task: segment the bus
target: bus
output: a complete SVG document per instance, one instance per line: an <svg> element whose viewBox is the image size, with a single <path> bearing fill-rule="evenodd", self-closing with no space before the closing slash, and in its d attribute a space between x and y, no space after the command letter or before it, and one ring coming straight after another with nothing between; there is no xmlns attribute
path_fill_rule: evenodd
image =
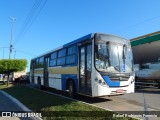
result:
<svg viewBox="0 0 160 120"><path fill-rule="evenodd" d="M78 94L88 95L93 97L117 95L129 93L133 93L134 91L135 79L135 75L133 67L133 59L131 46L130 41L123 38L112 35L100 33L92 33L85 36L70 42L58 48L41 55L32 59L31 58L30 73L30 83L45 87L53 88L59 90L67 91L68 95L73 98Z"/></svg>

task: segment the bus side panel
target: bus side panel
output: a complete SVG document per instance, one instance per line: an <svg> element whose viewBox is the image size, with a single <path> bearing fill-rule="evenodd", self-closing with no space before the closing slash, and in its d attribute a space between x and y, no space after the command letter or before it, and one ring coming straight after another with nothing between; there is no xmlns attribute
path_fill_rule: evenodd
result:
<svg viewBox="0 0 160 120"><path fill-rule="evenodd" d="M60 90L66 90L66 86L67 82L68 79L72 79L74 82L76 89L77 92L78 90L78 82L77 75L75 74L50 74L49 77L49 87L54 88Z"/></svg>
<svg viewBox="0 0 160 120"><path fill-rule="evenodd" d="M75 85L76 91L77 93L78 91L78 83L77 74L62 74L62 90L66 90L66 86L67 82L68 79L72 79Z"/></svg>
<svg viewBox="0 0 160 120"><path fill-rule="evenodd" d="M38 84L37 78L38 80L38 74L34 74L34 84Z"/></svg>
<svg viewBox="0 0 160 120"><path fill-rule="evenodd" d="M61 90L66 90L67 79L73 79L75 84L76 90L77 90L78 83L77 76L77 66L70 66L68 67L55 67L49 68L49 87L55 88Z"/></svg>
<svg viewBox="0 0 160 120"><path fill-rule="evenodd" d="M35 74L34 79L34 84L38 84L38 77L42 78L41 79L41 85L44 85L43 80L43 74Z"/></svg>
<svg viewBox="0 0 160 120"><path fill-rule="evenodd" d="M61 78L61 74L49 74L49 87L54 88L60 90L62 90L61 83L62 85Z"/></svg>
<svg viewBox="0 0 160 120"><path fill-rule="evenodd" d="M40 77L41 81L41 85L44 85L43 78L43 69L42 68L40 69L35 69L34 76L34 84L38 84L38 77Z"/></svg>

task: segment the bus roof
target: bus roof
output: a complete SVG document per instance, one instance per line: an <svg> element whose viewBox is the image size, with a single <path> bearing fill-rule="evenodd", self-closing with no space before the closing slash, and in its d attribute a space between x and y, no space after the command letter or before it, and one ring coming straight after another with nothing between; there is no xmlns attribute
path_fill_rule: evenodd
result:
<svg viewBox="0 0 160 120"><path fill-rule="evenodd" d="M93 39L91 38L95 35L93 34L105 34L103 33L91 33L82 37L72 41L66 44L64 44L64 45L52 50L38 56L31 59L32 60L34 60L35 59L43 56L53 52L57 50L59 50L63 48L65 48L77 43L84 41L88 39ZM106 34L104 35L109 35L114 36L116 35ZM117 35L116 37L118 37ZM120 36L119 38L121 38Z"/></svg>
<svg viewBox="0 0 160 120"><path fill-rule="evenodd" d="M65 47L70 46L70 45L81 42L88 39L92 38L92 37L94 33L90 33L92 34L89 34L80 38L70 42L62 46Z"/></svg>
<svg viewBox="0 0 160 120"><path fill-rule="evenodd" d="M96 33L91 33L82 37L72 41L66 44L64 44L64 45L50 51L46 53L40 55L31 59L32 60L33 60L37 58L41 57L47 54L51 53L55 51L69 46L83 41L89 39L91 39L94 35Z"/></svg>

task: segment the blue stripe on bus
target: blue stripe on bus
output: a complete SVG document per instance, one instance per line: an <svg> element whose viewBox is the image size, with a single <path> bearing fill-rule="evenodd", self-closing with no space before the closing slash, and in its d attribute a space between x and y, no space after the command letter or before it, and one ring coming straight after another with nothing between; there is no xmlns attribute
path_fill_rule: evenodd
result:
<svg viewBox="0 0 160 120"><path fill-rule="evenodd" d="M70 78L71 79L73 79L76 89L76 93L78 90L78 82L77 75L75 74L63 74L61 75L62 81L62 90L66 90L66 80Z"/></svg>
<svg viewBox="0 0 160 120"><path fill-rule="evenodd" d="M109 77L107 76L102 76L104 80L108 85L110 87L119 87L120 86L120 82L118 81L111 81Z"/></svg>

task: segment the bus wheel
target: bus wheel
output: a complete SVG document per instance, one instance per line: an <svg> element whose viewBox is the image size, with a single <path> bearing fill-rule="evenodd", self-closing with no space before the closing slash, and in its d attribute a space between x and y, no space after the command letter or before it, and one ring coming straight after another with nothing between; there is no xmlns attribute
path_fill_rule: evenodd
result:
<svg viewBox="0 0 160 120"><path fill-rule="evenodd" d="M41 79L39 75L37 79L38 83L38 88L41 89Z"/></svg>
<svg viewBox="0 0 160 120"><path fill-rule="evenodd" d="M160 81L158 84L158 88L160 89Z"/></svg>
<svg viewBox="0 0 160 120"><path fill-rule="evenodd" d="M69 90L69 97L71 98L75 98L75 93L76 95L75 88L73 81L70 80L69 83L69 88L68 86Z"/></svg>

